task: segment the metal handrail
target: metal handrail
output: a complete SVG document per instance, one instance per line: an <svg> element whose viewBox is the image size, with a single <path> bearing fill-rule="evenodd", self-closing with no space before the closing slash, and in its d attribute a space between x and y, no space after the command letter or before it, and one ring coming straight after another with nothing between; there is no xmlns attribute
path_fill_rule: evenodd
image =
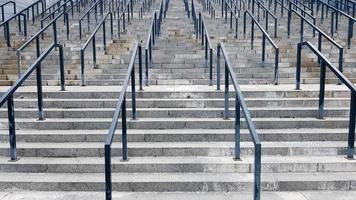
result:
<svg viewBox="0 0 356 200"><path fill-rule="evenodd" d="M241 149L240 148L240 137L241 121L240 108L244 115L246 124L249 130L254 146L254 195L253 200L260 200L261 184L261 143L260 139L253 122L249 111L245 101L234 71L229 59L223 43L219 43L217 49L217 68L220 68L220 57L222 56L225 63L225 80L224 103L224 119L229 119L229 77L231 77L232 84L235 90L235 153L234 160L240 160Z"/></svg>
<svg viewBox="0 0 356 200"><path fill-rule="evenodd" d="M20 47L16 50L17 59L18 75L20 78L21 74L21 51L25 49L27 47L34 41L36 40L36 48L38 52L40 49L40 42L39 37L42 36L45 31L50 27L54 28L53 29L53 40L54 44L58 44L57 37L57 20L62 16L60 15L59 15L52 20L44 27L42 28L35 34L29 39ZM63 11L62 15L64 13Z"/></svg>
<svg viewBox="0 0 356 200"><path fill-rule="evenodd" d="M230 11L230 29L231 31L233 28L233 17L235 20L235 38L239 37L238 36L238 22L240 11L238 15L236 12L236 3L235 6L235 11L231 6L227 1L228 0L224 0L224 2L222 2L222 18L224 18L224 12L225 14L225 22L227 22L228 12L228 7ZM224 7L224 3L225 5L225 10ZM230 2L232 2L231 0Z"/></svg>
<svg viewBox="0 0 356 200"><path fill-rule="evenodd" d="M152 20L148 34L146 42L145 51L145 85L148 86L149 84L149 77L148 75L149 71L149 67L152 68L152 64L153 60L152 57L152 53L155 43L155 37L158 36L157 32L158 28L156 26L158 25L157 20L157 12L154 12L152 18Z"/></svg>
<svg viewBox="0 0 356 200"><path fill-rule="evenodd" d="M93 58L93 62L94 68L97 68L96 61L96 34L102 26L103 30L103 40L104 50L106 53L106 29L105 22L110 15L110 24L111 30L110 28L111 36L111 40L113 37L113 15L111 12L107 12L95 29L87 40L81 48L80 50L81 70L81 85L84 86L85 86L85 74L84 76L85 70L85 50L89 44L91 42L92 42Z"/></svg>
<svg viewBox="0 0 356 200"><path fill-rule="evenodd" d="M339 15L346 17L348 20L348 33L347 48L350 49L351 45L351 39L353 36L353 26L356 21L356 18L353 17L342 11L337 8L334 7L319 0L318 9L319 9L320 4L322 7L322 12L321 19L323 19L324 14L324 6L333 10L334 12L332 13L331 22L331 33L333 38L334 30L334 24L335 26L335 31L337 31L339 22ZM336 13L335 19L335 23L334 20L334 13Z"/></svg>
<svg viewBox="0 0 356 200"><path fill-rule="evenodd" d="M148 34L145 47L145 85L148 86L149 84L149 75L148 77L149 72L149 68L152 68L153 58L152 53L153 55L153 49L155 44L156 38L160 34L162 21L163 4L163 0L161 0L160 7L159 5L159 10L153 13L152 19L148 33Z"/></svg>
<svg viewBox="0 0 356 200"><path fill-rule="evenodd" d="M189 4L188 0L183 0L184 2L185 10L187 14L188 18L190 18L190 15Z"/></svg>
<svg viewBox="0 0 356 200"><path fill-rule="evenodd" d="M309 10L310 12L311 17L312 16L314 15L314 4L312 3L308 4L310 5L310 7L303 2L299 0L288 0L291 1L296 5L303 11L301 12L304 12L308 14L309 14L309 13L306 12L306 10ZM302 7L304 8L301 8Z"/></svg>
<svg viewBox="0 0 356 200"><path fill-rule="evenodd" d="M2 20L0 21L4 21L5 19L4 7L9 4L12 4L13 6L13 11L14 13L12 14L16 14L16 3L13 1L10 1L6 2L0 5L1 11Z"/></svg>
<svg viewBox="0 0 356 200"><path fill-rule="evenodd" d="M273 18L274 22L274 38L278 37L277 36L277 22L278 24L277 20L278 20L276 16L267 8L265 6L261 1L257 0L258 1L254 1L257 3L258 9L258 21L259 23L260 13L259 11L260 7L266 12L264 13L265 19L265 30L268 31L268 19L269 17L267 16L271 16Z"/></svg>
<svg viewBox="0 0 356 200"><path fill-rule="evenodd" d="M41 4L42 11L41 14L43 17L44 13L43 11L46 9L46 4L44 0L38 0L20 11L4 21L0 23L0 27L3 26L4 28L4 35L7 43L7 47L11 47L10 25L9 23L13 20L17 18L18 18L19 33L21 33L21 17L25 18L24 19L24 36L27 37L27 33L26 29L27 23L27 17L30 17L24 13L24 12L28 13L32 8L32 19L33 23L35 22L35 18L34 7L37 6L37 14L39 14L39 12L38 5Z"/></svg>
<svg viewBox="0 0 356 200"><path fill-rule="evenodd" d="M281 16L282 18L284 14L284 10L288 11L287 12L289 11L288 6L287 8L284 4L284 0L274 0L274 14L276 14L277 9L277 5L280 5L281 9ZM269 6L270 8L271 3Z"/></svg>
<svg viewBox="0 0 356 200"><path fill-rule="evenodd" d="M90 14L91 12L95 12L95 19L97 22L97 11L99 4L100 6L100 14L103 15L103 4L105 0L97 0L99 1L95 1L95 3L80 17L79 22L79 35L80 41L82 38L82 21L86 16L88 21L87 26L88 24L88 30L90 30Z"/></svg>
<svg viewBox="0 0 356 200"><path fill-rule="evenodd" d="M42 25L43 21L47 20L48 18L53 19L55 15L57 12L61 13L61 11L62 7L64 12L65 11L67 6L67 3L70 3L71 5L71 7L73 7L73 0L66 0L65 2L56 9L49 13L46 17L42 17L41 22ZM72 17L74 14L74 10L72 9Z"/></svg>
<svg viewBox="0 0 356 200"><path fill-rule="evenodd" d="M297 13L299 15L301 14L302 15L305 20L306 18L305 19L305 14L306 14L311 18L313 22L312 22L316 27L316 18L303 10L303 9L299 7L295 4L289 0L288 18L288 34L290 31L290 24L289 24L291 21L291 12L289 11L293 10L293 12ZM315 31L317 30L313 29L313 36L315 37L316 32ZM291 8L296 8L302 11L300 12L302 13L298 13L297 10Z"/></svg>
<svg viewBox="0 0 356 200"><path fill-rule="evenodd" d="M16 81L11 88L7 90L7 92L2 95L0 101L0 107L3 106L5 102L7 102L8 114L9 129L10 153L10 157L11 161L16 161L18 160L16 148L16 131L15 124L14 105L14 101L13 96L16 91L29 76L36 70L37 89L38 107L38 116L39 120L44 120L43 105L42 85L41 68L41 63L55 48L59 48L60 66L60 74L61 90L64 90L64 70L63 49L63 45L59 44L52 43L42 54L38 48L37 51L37 59L30 66L22 76L18 79Z"/></svg>
<svg viewBox="0 0 356 200"><path fill-rule="evenodd" d="M278 79L279 61L279 48L272 39L269 35L258 22L250 11L246 10L244 13L244 28L243 33L244 31L244 38L246 34L246 21L247 15L249 15L251 19L251 49L253 49L254 37L254 25L256 24L262 34L262 62L266 61L265 60L265 56L266 40L266 38L275 50L275 61L274 80L274 84L277 85L278 85L279 77Z"/></svg>
<svg viewBox="0 0 356 200"><path fill-rule="evenodd" d="M240 0L239 7L236 2L232 0L221 0L222 3L221 4L222 10L221 8L222 16L223 18L224 14L224 3L225 5L225 13L227 16L227 12L226 10L229 5L230 10L235 14L235 17L237 14L239 18L241 14L241 10L245 10L246 8L246 4L245 0ZM242 6L242 2L243 4L243 9Z"/></svg>
<svg viewBox="0 0 356 200"><path fill-rule="evenodd" d="M121 34L121 25L120 21L122 18L122 22L123 32L126 32L126 10L127 12L127 22L130 23L130 18L132 18L133 18L133 8L134 2L133 0L129 0L125 6L125 7L122 8L121 14L119 14L117 19L118 21L118 35L120 38ZM131 17L130 16L130 11L131 13Z"/></svg>
<svg viewBox="0 0 356 200"><path fill-rule="evenodd" d="M68 0L59 0L58 1L53 3L51 6L47 7L44 11L44 13L47 13L47 10L50 14L52 11L51 12L52 9L55 10L55 7L58 7L62 5L62 3L61 5L62 1L64 2Z"/></svg>
<svg viewBox="0 0 356 200"><path fill-rule="evenodd" d="M71 6L68 10L64 9L67 7L64 7L63 11L57 16L63 16L64 19L64 23L66 27L66 31L67 41L69 38L70 29L69 26L69 17L68 12L71 11L72 13L72 17L73 15L74 7L77 6L77 8L81 6L79 5L84 1L86 0L78 0L73 4L71 4ZM48 17L42 19L41 22L41 28L45 27L44 26L44 21L51 15L46 16ZM42 40L44 36L43 35L42 33ZM51 22L50 20L49 24ZM64 3L63 5L65 5Z"/></svg>
<svg viewBox="0 0 356 200"><path fill-rule="evenodd" d="M166 18L166 14L168 10L169 6L169 4L170 0L165 0L164 9L163 13L164 17L165 18Z"/></svg>
<svg viewBox="0 0 356 200"><path fill-rule="evenodd" d="M198 20L199 28L198 35L195 37L199 38L199 35L201 39L201 43L205 50L205 59L206 65L207 67L209 62L209 86L212 86L213 84L213 47L211 43L209 34L206 23L202 16L201 12L199 12L199 22Z"/></svg>
<svg viewBox="0 0 356 200"><path fill-rule="evenodd" d="M292 13L295 13L301 19L300 28L300 42L303 42L304 38L304 22L306 22L312 29L313 27L313 35L315 38L315 31L319 32L318 33L318 49L321 53L322 45L322 39L323 37L326 39L339 50L339 69L342 73L343 69L343 57L344 51L343 47L325 33L319 28L304 17L299 13L292 9L288 11L288 24L287 29L288 27L287 33L288 31L288 37L290 37L290 29L291 19Z"/></svg>
<svg viewBox="0 0 356 200"><path fill-rule="evenodd" d="M131 85L132 107L132 119L135 120L137 119L136 108L136 100L135 77L135 61L138 52L139 61L139 65L140 73L142 73L142 50L141 45L135 42L133 51L126 75L124 80L118 100L116 108L113 116L110 128L107 135L104 147L105 153L105 174L106 200L111 200L112 198L111 160L111 146L113 142L116 130L120 116L121 114L122 124L122 161L128 161L127 136L127 128L126 105L126 94L130 78L131 80ZM140 74L139 78L142 78L142 74ZM139 81L142 82L142 80Z"/></svg>
<svg viewBox="0 0 356 200"><path fill-rule="evenodd" d="M216 14L216 9L214 5L211 1L212 0L204 0L204 2L202 2L203 6L203 11L208 11L208 14L209 12L211 18L215 18Z"/></svg>
<svg viewBox="0 0 356 200"><path fill-rule="evenodd" d="M313 14L314 13L310 14L309 13L305 11L306 10L302 8L295 3L290 0L289 1L289 9L290 9L292 5L294 9L299 10L304 17L306 16L304 15L306 15L312 19L314 22L315 20L315 16L314 18Z"/></svg>
<svg viewBox="0 0 356 200"><path fill-rule="evenodd" d="M352 16L355 17L356 6L356 2L352 0L345 0L346 4L344 2L340 1L331 0L327 0L327 4L331 5L330 2L332 2L336 7L342 9L340 8L344 7L344 11L346 10L349 15L350 13L350 8L352 11ZM320 1L317 1L317 7L319 2ZM351 7L349 4L350 2L352 5Z"/></svg>
<svg viewBox="0 0 356 200"><path fill-rule="evenodd" d="M339 70L316 48L309 42L305 40L305 42L298 43L297 50L297 55L296 78L296 89L299 90L300 88L301 64L301 55L302 47L306 46L317 56L320 61L320 83L319 98L319 102L318 117L323 119L324 115L324 103L325 85L326 67L328 67L336 76L340 82L341 82L349 89L351 93L349 129L348 141L347 154L347 158L352 159L354 152L355 129L356 107L356 88L354 84Z"/></svg>

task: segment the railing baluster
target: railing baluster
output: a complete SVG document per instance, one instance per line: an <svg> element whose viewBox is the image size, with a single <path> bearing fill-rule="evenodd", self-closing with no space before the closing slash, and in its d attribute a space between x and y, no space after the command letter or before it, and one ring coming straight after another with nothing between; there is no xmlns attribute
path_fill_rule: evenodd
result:
<svg viewBox="0 0 356 200"><path fill-rule="evenodd" d="M217 90L220 90L220 68L221 62L220 64L221 53L221 49L220 42L217 47L217 63L216 61L217 65Z"/></svg>
<svg viewBox="0 0 356 200"><path fill-rule="evenodd" d="M229 75L227 63L225 60L225 84L224 99L225 99L224 102L224 119L229 119Z"/></svg>
<svg viewBox="0 0 356 200"><path fill-rule="evenodd" d="M319 98L319 108L318 117L319 119L323 119L324 115L324 106L325 88L325 82L326 70L326 66L325 61L321 61L320 69L321 67L320 74L320 81Z"/></svg>
<svg viewBox="0 0 356 200"><path fill-rule="evenodd" d="M15 161L19 159L17 158L16 141L16 137L15 120L14 103L13 96L12 96L7 99L8 114L9 134L10 152L10 157L11 161Z"/></svg>
<svg viewBox="0 0 356 200"><path fill-rule="evenodd" d="M136 106L136 94L135 77L135 64L133 64L133 67L131 73L131 86L132 102L132 119L135 120L137 119Z"/></svg>
<svg viewBox="0 0 356 200"><path fill-rule="evenodd" d="M354 151L355 132L355 128L356 110L356 92L351 92L350 107L349 127L348 141L347 154L347 158L349 159L353 159Z"/></svg>
<svg viewBox="0 0 356 200"><path fill-rule="evenodd" d="M44 119L43 106L42 86L42 79L41 68L41 64L38 64L36 68L36 72L37 88L38 107L38 116L39 120L43 120ZM37 36L36 39L36 50L37 58L40 57L41 54L40 49L39 36Z"/></svg>
<svg viewBox="0 0 356 200"><path fill-rule="evenodd" d="M126 110L126 96L125 94L123 101L121 109L122 113L122 161L128 161L128 157L127 140L127 127Z"/></svg>
<svg viewBox="0 0 356 200"><path fill-rule="evenodd" d="M139 65L139 90L143 91L141 90L143 90L143 85L142 70L142 47L140 43L138 47Z"/></svg>
<svg viewBox="0 0 356 200"><path fill-rule="evenodd" d="M240 110L240 104L237 93L236 95L235 93L235 155L234 159L236 160L240 160L240 131L241 127L240 125L241 121Z"/></svg>

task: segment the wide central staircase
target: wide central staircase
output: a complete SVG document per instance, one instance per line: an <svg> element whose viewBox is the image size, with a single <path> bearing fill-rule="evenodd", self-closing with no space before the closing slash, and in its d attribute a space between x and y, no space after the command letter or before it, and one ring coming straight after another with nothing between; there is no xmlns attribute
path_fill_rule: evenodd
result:
<svg viewBox="0 0 356 200"><path fill-rule="evenodd" d="M338 80L330 70L326 71L325 110L322 120L318 114L320 86L320 67L314 54L303 47L301 70L301 89L297 90L295 85L299 24L293 24L290 38L286 34L287 26L286 13L282 17L279 3L276 11L278 36L273 38L273 27L266 31L279 47L278 85L275 78L275 50L268 44L265 61L261 62L262 46L262 35L255 24L253 49L251 49L251 21L248 17L245 37L243 31L244 10L238 6L243 3L247 11L248 1L208 0L172 0L79 1L81 11L75 7L73 16L68 17L71 33L68 38L61 17L58 23L58 42L64 47L65 91L60 90L59 49L54 50L42 63L43 119L38 119L38 90L35 71L14 93L15 123L8 123L8 104L4 103L0 109L0 200L39 199L64 200L104 199L109 192L106 187L105 144L115 111L125 116L123 107L116 108L123 86L128 85L124 103L127 107L127 123L124 128L120 116L111 148L111 163L112 199L123 200L141 199L146 200L251 199L286 200L350 200L356 197L356 160L346 158L349 133L350 111L350 90L343 84L337 84ZM1 70L0 91L3 96L36 58L36 49L34 43L21 53L21 65L19 69L15 50L27 41L17 31L14 20L10 48L2 36L0 43ZM236 95L232 79L237 80L258 136L261 141L262 168L256 164L256 149L250 133L254 128L245 121L249 119L241 109L241 127L240 138L235 134L240 125L235 118ZM351 82L355 82L354 44L350 49L345 48L344 74ZM17 158L10 160L9 130L15 124ZM92 46L91 35L102 19L106 22L107 45L101 45L104 38L101 27L95 36L96 46ZM78 21L91 7L90 21L82 20L83 37L79 38ZM338 62L334 47L323 51L334 65ZM113 16L113 36L110 35L110 18L103 19L105 13L113 13L116 5L121 5ZM84 81L80 50L87 40L91 43L85 51ZM41 51L53 42L52 35L47 33L41 41ZM127 128L128 160L122 152L126 143L121 131ZM29 25L29 35L34 35L41 28L37 22ZM142 60L131 56L135 53L136 41L142 49ZM136 100L132 98L131 80L134 75L136 82ZM340 25L336 39L342 45L346 45ZM224 55L219 51L220 72L218 77L217 50L218 44L223 46ZM228 75L229 85L225 86L227 65L231 65L234 74ZM306 27L304 40L317 41ZM237 160L235 143L241 139L240 148L241 157ZM132 63L135 70L126 83L128 68ZM231 29L230 18L235 2L237 6ZM264 26L265 15L260 14L260 23ZM227 20L221 11L229 8ZM325 22L317 25L325 29L329 27ZM142 69L142 90L138 89ZM240 20L235 30L235 15ZM103 6L103 14L99 14L101 1ZM95 48L97 61L92 61ZM271 1L263 1L266 9ZM261 183L256 185L259 171ZM136 120L132 113L136 108ZM294 22L300 19L293 15ZM217 82L222 83L217 90ZM35 19L42 20L39 14Z"/></svg>

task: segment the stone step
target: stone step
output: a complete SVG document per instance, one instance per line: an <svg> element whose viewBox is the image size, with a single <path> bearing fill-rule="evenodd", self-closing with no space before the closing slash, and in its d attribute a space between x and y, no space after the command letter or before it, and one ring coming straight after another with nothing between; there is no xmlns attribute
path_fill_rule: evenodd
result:
<svg viewBox="0 0 356 200"><path fill-rule="evenodd" d="M148 173L129 174L117 173L112 173L113 191L122 191L159 192L171 192L176 191L195 192L199 191L203 192L224 191L253 191L253 174L249 173ZM11 189L15 190L59 191L103 191L104 187L104 174L100 173L93 174L79 173L64 174L48 173L6 173L0 175L1 179L0 186L5 190ZM311 190L354 190L355 173L351 172L344 173L339 171L338 173L299 173L277 174L271 173L265 175L262 184L263 191L288 191Z"/></svg>
<svg viewBox="0 0 356 200"><path fill-rule="evenodd" d="M230 120L224 120L221 118L141 118L138 120L128 120L128 127L135 129L206 129L216 128L231 129L234 127L234 119L230 117ZM110 118L102 118L98 119L94 118L48 118L44 120L39 120L31 118L16 118L16 127L23 129L37 129L41 130L50 129L66 130L91 129L104 129L110 127L112 119ZM329 117L322 119L308 117L300 118L254 118L254 123L257 129L300 128L344 128L348 127L349 118L345 117ZM8 128L8 119L0 119L0 128ZM242 127L245 128L246 126L244 119L242 119Z"/></svg>
<svg viewBox="0 0 356 200"><path fill-rule="evenodd" d="M216 108L191 108L137 108L137 115L141 118L182 118L186 117L193 118L216 118L223 117L224 107ZM286 107L282 108L278 107L260 108L262 107L253 108L249 108L250 113L253 118L269 118L267 117L276 118L299 118L306 117L310 118L318 116L318 108L298 107ZM113 108L64 108L66 109L58 108L44 108L44 116L47 118L111 118L116 110ZM349 107L336 107L332 108L328 107L324 109L325 113L324 117L348 117L350 114ZM35 118L38 112L38 109L34 108L16 108L15 114L17 118ZM7 109L0 109L0 118L7 118ZM230 107L231 112L230 117L235 117L235 108ZM127 109L128 117L131 117L131 109ZM244 114L241 110L240 114Z"/></svg>
<svg viewBox="0 0 356 200"><path fill-rule="evenodd" d="M205 157L187 156L185 157L130 157L129 162L122 162L120 157L112 157L113 173L203 173L253 173L254 157L242 157L240 161L235 161L230 157ZM102 173L105 169L104 162L104 158L87 157L73 158L50 158L22 157L18 162L8 162L8 158L2 157L0 160L0 167L3 173L94 173ZM355 171L356 165L356 161L346 159L342 156L320 156L313 157L291 156L287 158L284 156L263 156L262 173L305 173L328 172L350 172Z"/></svg>
<svg viewBox="0 0 356 200"><path fill-rule="evenodd" d="M234 148L234 142L136 142L131 142L128 144L129 156L137 157L158 156L211 156L215 157L228 156L233 156ZM104 142L99 142L75 143L74 142L54 143L40 143L18 142L17 147L18 157L93 157L104 156ZM346 153L346 141L335 141L287 142L283 141L281 142L262 142L262 156L268 155L273 156L279 155L286 156L344 156ZM241 142L241 156L252 156L254 147L253 143L249 141L250 142ZM112 146L112 156L121 156L121 143L115 142ZM0 156L8 156L9 144L5 143L0 143Z"/></svg>
<svg viewBox="0 0 356 200"><path fill-rule="evenodd" d="M128 200L146 199L149 200L164 200L168 199L177 200L184 200L188 197L192 200L206 199L207 200L229 200L236 199L247 200L251 199L252 192L113 192L113 199L117 200L121 200L124 198ZM42 197L45 199L52 200L69 199L84 200L93 198L97 199L101 199L105 198L105 194L102 192L83 192L85 191L67 192L63 191L59 192L49 191L50 192L38 191L17 191L15 192L1 192L0 196L5 196L5 200L19 200L25 198L37 198ZM300 200L315 200L332 198L334 200L352 200L356 194L354 191L300 191L290 192L292 191L284 192L269 192L265 191L262 193L263 199L270 200L288 200L291 198L297 198Z"/></svg>
<svg viewBox="0 0 356 200"><path fill-rule="evenodd" d="M213 141L217 142L222 141L234 141L235 130L231 129L161 129L150 129L146 130L138 129L128 129L128 141L131 142L188 142L194 142ZM105 141L108 131L107 129L99 130L78 130L74 131L70 130L42 130L20 129L16 131L17 141L22 142L41 142L63 143L68 141L75 142L98 142ZM309 129L302 129L257 129L259 136L262 141L347 141L348 129L339 129L335 128L331 129L319 129L315 128ZM250 134L248 130L242 128L241 133L241 141L250 141ZM0 134L1 141L8 141L8 135L7 131L1 131ZM121 141L121 134L119 133L115 135L115 141Z"/></svg>

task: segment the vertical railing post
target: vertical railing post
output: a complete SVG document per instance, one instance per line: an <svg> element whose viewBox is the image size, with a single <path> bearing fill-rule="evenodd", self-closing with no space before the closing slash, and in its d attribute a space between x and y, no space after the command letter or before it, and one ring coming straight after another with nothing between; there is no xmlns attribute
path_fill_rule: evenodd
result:
<svg viewBox="0 0 356 200"><path fill-rule="evenodd" d="M301 68L301 57L302 43L298 43L297 48L297 61L296 65L297 63L296 70L296 90L300 90L300 84Z"/></svg>
<svg viewBox="0 0 356 200"><path fill-rule="evenodd" d="M224 119L229 119L229 72L228 68L227 61L225 61L225 83L224 100Z"/></svg>
<svg viewBox="0 0 356 200"><path fill-rule="evenodd" d="M347 44L347 48L350 49L351 44L351 40L353 33L353 24L354 22L350 19L349 18L348 27L348 35ZM355 5L354 3L353 5Z"/></svg>
<svg viewBox="0 0 356 200"><path fill-rule="evenodd" d="M255 23L252 19L251 22L251 49L253 49L254 39L254 23Z"/></svg>
<svg viewBox="0 0 356 200"><path fill-rule="evenodd" d="M93 36L92 41L93 56L93 66L96 70L97 67L96 62L96 36Z"/></svg>
<svg viewBox="0 0 356 200"><path fill-rule="evenodd" d="M236 91L235 100L235 155L234 160L240 160L240 131L241 127L240 122L241 124L240 107L241 107L240 104L238 96Z"/></svg>
<svg viewBox="0 0 356 200"><path fill-rule="evenodd" d="M319 101L318 118L321 119L324 117L324 106L325 88L325 84L326 68L326 64L324 60L321 61L320 69L321 67L320 76L320 84L319 97Z"/></svg>
<svg viewBox="0 0 356 200"><path fill-rule="evenodd" d="M131 87L132 103L132 119L135 120L137 119L136 106L136 94L135 77L135 64L133 64L133 67L131 73Z"/></svg>
<svg viewBox="0 0 356 200"><path fill-rule="evenodd" d="M85 54L84 49L81 49L80 53L81 57L81 86L85 86L85 77L84 73L85 67L85 63L84 63L85 61L84 56Z"/></svg>
<svg viewBox="0 0 356 200"><path fill-rule="evenodd" d="M105 20L102 25L103 29L103 43L104 51L106 54L106 28L105 23L106 25Z"/></svg>
<svg viewBox="0 0 356 200"><path fill-rule="evenodd" d="M149 69L148 65L149 67L148 58L148 50L146 47L145 52L145 85L147 86L149 85L148 70L149 70L148 67Z"/></svg>
<svg viewBox="0 0 356 200"><path fill-rule="evenodd" d="M123 101L121 109L122 109L122 161L128 161L128 157L127 140L127 128L126 105L126 96L125 94Z"/></svg>
<svg viewBox="0 0 356 200"><path fill-rule="evenodd" d="M16 137L15 120L14 103L13 96L12 96L8 98L7 102L8 112L9 134L10 152L10 161L14 161L18 160L17 156L16 143Z"/></svg>
<svg viewBox="0 0 356 200"><path fill-rule="evenodd" d="M139 90L141 91L143 90L142 69L142 47L140 43L138 46L139 66Z"/></svg>
<svg viewBox="0 0 356 200"><path fill-rule="evenodd" d="M235 18L235 39L239 38L238 37L238 18Z"/></svg>
<svg viewBox="0 0 356 200"><path fill-rule="evenodd" d="M112 198L112 183L111 166L111 149L110 145L106 144L105 145L105 178L106 196L106 200L111 200Z"/></svg>
<svg viewBox="0 0 356 200"><path fill-rule="evenodd" d="M216 60L217 66L217 90L220 90L220 68L221 62L220 64L221 50L221 44L219 43L217 47L217 62Z"/></svg>
<svg viewBox="0 0 356 200"><path fill-rule="evenodd" d="M276 48L275 51L275 67L274 80L274 84L277 85L279 84L279 48Z"/></svg>
<svg viewBox="0 0 356 200"><path fill-rule="evenodd" d="M59 54L60 70L60 79L61 91L65 91L65 82L64 67L64 58L63 45L60 45L59 48Z"/></svg>
<svg viewBox="0 0 356 200"><path fill-rule="evenodd" d="M348 141L347 154L347 158L349 159L353 159L354 150L355 132L355 128L356 110L356 92L352 90L351 95L350 110L349 127Z"/></svg>
<svg viewBox="0 0 356 200"><path fill-rule="evenodd" d="M4 27L5 31L5 37L6 35L5 39L6 37L7 47L11 47L11 42L10 29L9 31L10 27L9 22L6 22Z"/></svg>
<svg viewBox="0 0 356 200"><path fill-rule="evenodd" d="M300 28L300 42L303 42L304 38L304 21L301 17Z"/></svg>
<svg viewBox="0 0 356 200"><path fill-rule="evenodd" d="M255 144L254 161L254 200L260 200L260 196L261 188L260 190L261 184L261 144Z"/></svg>
<svg viewBox="0 0 356 200"><path fill-rule="evenodd" d="M266 36L267 35L263 34L262 39L262 60L263 64L265 61L265 51L266 47L265 46L266 40Z"/></svg>
<svg viewBox="0 0 356 200"><path fill-rule="evenodd" d="M210 52L209 59L209 85L211 86L213 85L212 81L213 83L213 50L210 46L209 54Z"/></svg>
<svg viewBox="0 0 356 200"><path fill-rule="evenodd" d="M37 88L38 107L38 116L39 120L43 120L44 119L43 112L43 104L42 87L42 83L41 68L41 64L38 64L36 68L36 72ZM40 50L39 36L37 36L36 39L36 50L37 58L40 57L41 53Z"/></svg>

